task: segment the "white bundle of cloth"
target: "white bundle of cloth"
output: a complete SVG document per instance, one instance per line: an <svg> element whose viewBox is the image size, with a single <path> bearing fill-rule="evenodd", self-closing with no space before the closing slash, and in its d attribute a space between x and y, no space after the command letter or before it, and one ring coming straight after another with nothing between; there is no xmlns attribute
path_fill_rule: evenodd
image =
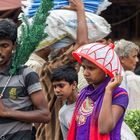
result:
<svg viewBox="0 0 140 140"><path fill-rule="evenodd" d="M50 14L47 18L46 16L46 21L47 27L46 25L45 31L48 35L48 37L43 40L39 45L38 49L48 46L49 46L61 40L66 37L71 39L70 43L71 41L75 42L75 41L77 37L77 16L76 11L68 10L64 10L63 7L65 7L69 5L69 0L53 0L54 5L51 11L50 10ZM85 11L88 29L88 35L89 39L93 41L93 42L101 39L108 35L111 31L111 28L109 23L102 17L97 14L99 14L109 6L112 3L107 0L83 0L84 5L85 7ZM34 16L35 13L39 7L41 3L41 0L27 0L28 2L28 6L24 10L25 14L30 18L31 21L31 17ZM67 44L66 46L67 46L71 44Z"/></svg>
<svg viewBox="0 0 140 140"><path fill-rule="evenodd" d="M77 15L75 11L67 10L52 10L46 20L47 27L46 25L45 31L48 35L48 37L43 41L47 43L43 43L41 44L50 45L54 43L54 42L58 41L67 36L68 37L72 39L72 40L76 40L77 36ZM95 41L99 40L103 38L108 35L111 31L111 29L110 25L104 18L100 16L90 12L86 12L86 18L88 30L88 36L90 40Z"/></svg>
<svg viewBox="0 0 140 140"><path fill-rule="evenodd" d="M46 22L48 26L46 27L45 32L46 32L51 36L54 38L58 38L58 37L63 35L67 35L76 40L77 20L77 15L75 11L67 10L54 10L50 12L50 14L47 19ZM110 33L110 26L104 18L93 13L87 12L86 13L86 18L88 29L88 33L90 41L91 40L96 41L103 38Z"/></svg>

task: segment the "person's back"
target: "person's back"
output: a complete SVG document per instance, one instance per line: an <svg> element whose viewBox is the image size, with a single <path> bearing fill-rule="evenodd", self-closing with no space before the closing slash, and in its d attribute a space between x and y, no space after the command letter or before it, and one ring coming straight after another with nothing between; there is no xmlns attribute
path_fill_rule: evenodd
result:
<svg viewBox="0 0 140 140"><path fill-rule="evenodd" d="M59 67L53 71L52 76L51 74L51 79L55 93L56 97L57 95L57 100L62 100L64 103L59 112L59 118L62 132L63 136L63 139L66 140L69 129L71 122L72 117L75 106L76 97L78 93L77 92L78 76L76 71L75 68L68 66L61 66L63 67Z"/></svg>

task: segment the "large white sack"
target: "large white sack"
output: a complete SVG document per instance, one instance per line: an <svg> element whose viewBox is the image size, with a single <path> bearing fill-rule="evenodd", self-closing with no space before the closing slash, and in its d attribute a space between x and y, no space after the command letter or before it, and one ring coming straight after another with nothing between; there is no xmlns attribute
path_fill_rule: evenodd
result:
<svg viewBox="0 0 140 140"><path fill-rule="evenodd" d="M46 22L48 26L46 26L45 32L48 33L49 37L48 41L49 40L58 39L62 37L67 35L71 37L71 38L76 40L77 32L77 15L75 11L67 10L52 10L47 18ZM90 40L96 41L101 39L108 35L111 31L110 26L106 20L102 17L95 14L94 13L86 12L86 17L88 29L88 35Z"/></svg>

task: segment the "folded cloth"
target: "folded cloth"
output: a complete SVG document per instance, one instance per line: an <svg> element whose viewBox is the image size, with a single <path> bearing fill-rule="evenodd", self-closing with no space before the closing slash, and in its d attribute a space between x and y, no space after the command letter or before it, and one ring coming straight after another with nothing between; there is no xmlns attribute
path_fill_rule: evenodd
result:
<svg viewBox="0 0 140 140"><path fill-rule="evenodd" d="M83 0L84 5L85 9L85 11L99 14L102 13L100 12L104 10L112 3L107 0ZM69 5L69 0L54 0L54 5L53 9L60 9Z"/></svg>
<svg viewBox="0 0 140 140"><path fill-rule="evenodd" d="M112 5L110 4L112 3L107 0L83 0L84 5L85 7L85 11L93 13L99 14L104 10L110 5ZM41 0L27 0L28 5L26 9L25 10L26 15L29 17L35 16L34 15L39 7L41 3ZM54 4L54 5L52 9L52 10L56 9L60 9L69 5L69 0L53 0Z"/></svg>

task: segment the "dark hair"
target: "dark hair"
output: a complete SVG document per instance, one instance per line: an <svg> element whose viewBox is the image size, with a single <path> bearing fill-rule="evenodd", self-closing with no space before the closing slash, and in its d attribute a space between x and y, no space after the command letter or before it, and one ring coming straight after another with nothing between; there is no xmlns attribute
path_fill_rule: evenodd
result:
<svg viewBox="0 0 140 140"><path fill-rule="evenodd" d="M103 38L106 40L112 39L111 33L106 36Z"/></svg>
<svg viewBox="0 0 140 140"><path fill-rule="evenodd" d="M16 42L17 36L17 25L10 19L0 19L0 39L6 39L11 40L14 44Z"/></svg>
<svg viewBox="0 0 140 140"><path fill-rule="evenodd" d="M75 69L76 68L71 67L67 65L63 65L65 66L62 66L58 68L57 68L52 72L51 77L51 82L57 81L64 80L70 84L72 84L75 80L78 84L78 75Z"/></svg>

